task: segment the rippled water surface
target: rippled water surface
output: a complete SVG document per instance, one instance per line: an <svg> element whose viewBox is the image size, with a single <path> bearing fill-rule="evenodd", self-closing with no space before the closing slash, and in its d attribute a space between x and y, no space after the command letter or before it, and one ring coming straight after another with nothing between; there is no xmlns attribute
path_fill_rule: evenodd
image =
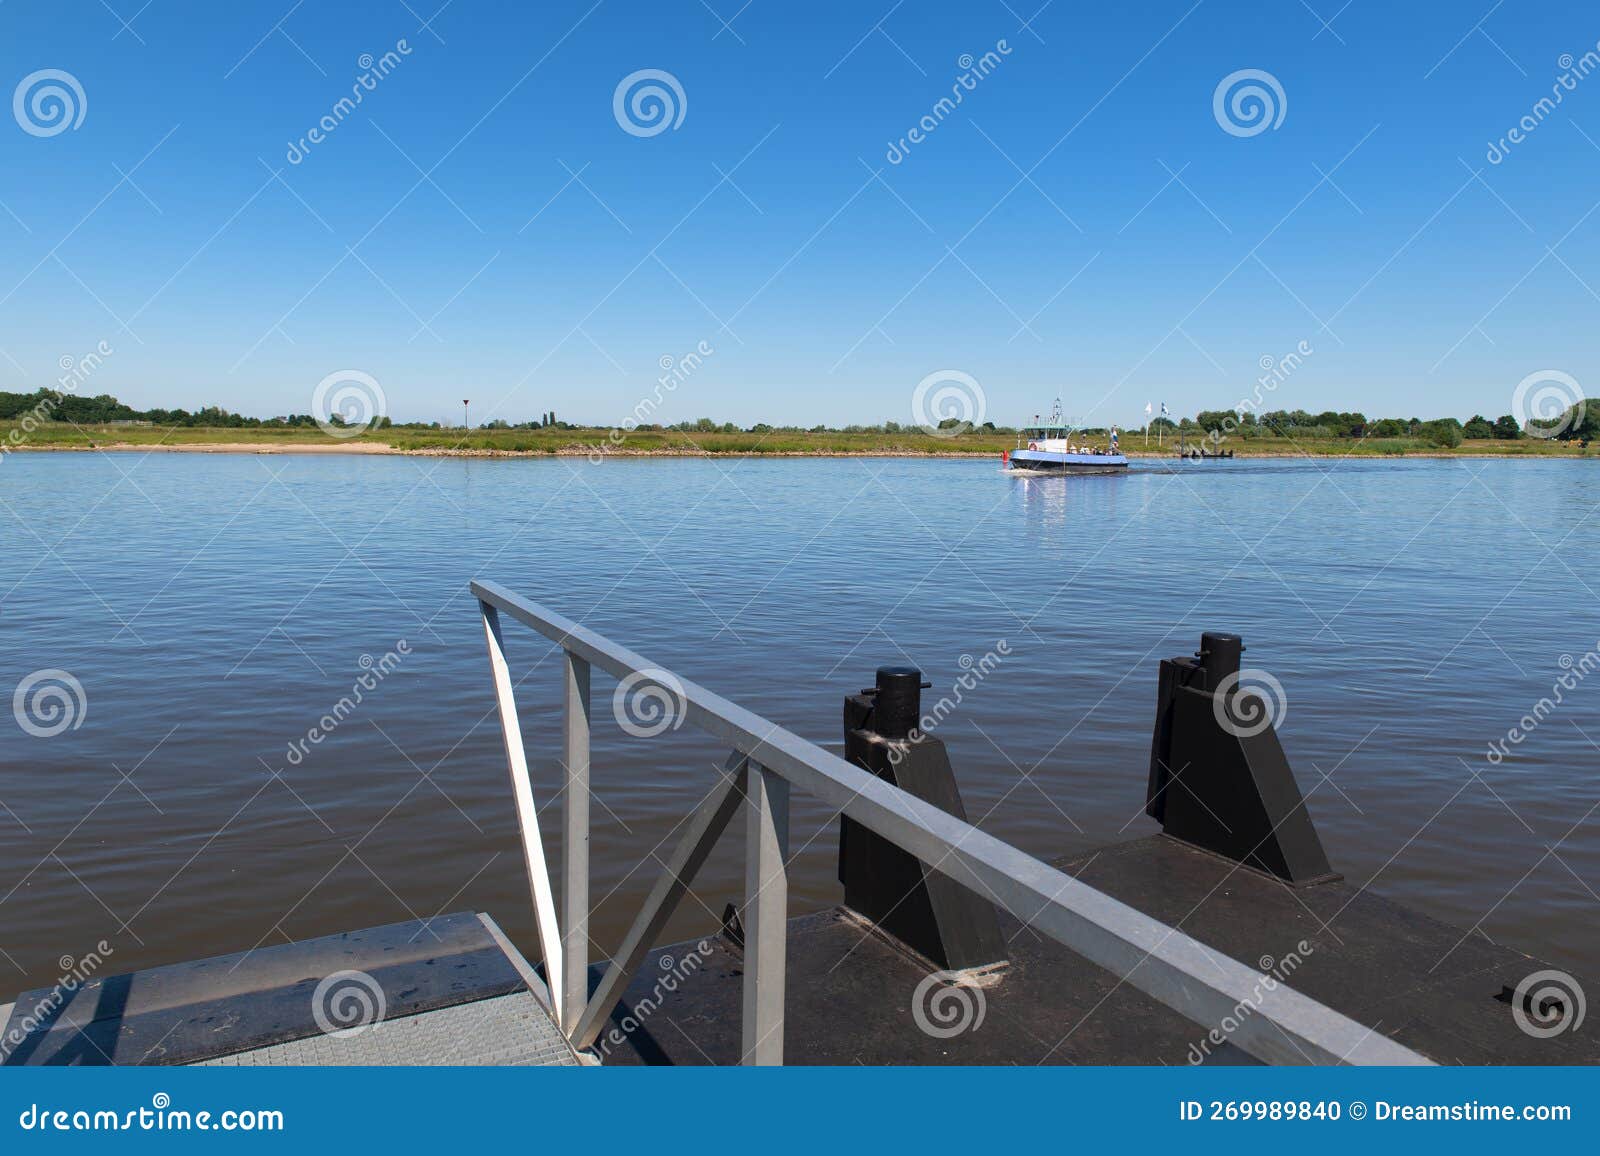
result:
<svg viewBox="0 0 1600 1156"><path fill-rule="evenodd" d="M60 962L106 941L120 970L460 909L489 910L529 949L533 926L477 611L466 583L486 575L823 744L839 743L841 695L870 683L877 664L914 662L944 696L973 659L1008 651L942 726L974 822L1044 858L1152 831L1142 809L1157 660L1194 650L1201 629L1235 629L1288 696L1281 734L1337 870L1469 930L1591 972L1600 942L1600 674L1577 680L1600 636L1595 514L1600 476L1586 463L1487 461L1243 461L1136 468L1121 478L1017 479L987 460L514 461L296 456L27 454L0 464L0 691L41 670L71 673L87 703L73 728L42 738L0 714L0 994L54 981ZM654 851L712 784L723 752L687 728L649 740L624 736L611 720L612 681L595 676L594 954L612 949L659 871ZM558 855L559 666L543 641L508 621L507 639L552 852ZM836 825L822 808L796 797L792 897L797 911L833 902ZM705 931L742 886L733 838L703 873L670 933ZM375 660L399 662L323 742L290 754ZM1485 758L1572 664L1575 686L1498 765Z"/></svg>

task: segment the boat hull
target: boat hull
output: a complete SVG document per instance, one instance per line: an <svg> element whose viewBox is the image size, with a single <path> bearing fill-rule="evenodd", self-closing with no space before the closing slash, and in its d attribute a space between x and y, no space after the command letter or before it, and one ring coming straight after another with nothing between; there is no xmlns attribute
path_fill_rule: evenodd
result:
<svg viewBox="0 0 1600 1156"><path fill-rule="evenodd" d="M1122 454L1092 454L1053 452L1038 450L1015 450L1009 456L1009 464L1012 469L1043 473L1071 473L1094 474L1114 473L1127 469L1128 459Z"/></svg>

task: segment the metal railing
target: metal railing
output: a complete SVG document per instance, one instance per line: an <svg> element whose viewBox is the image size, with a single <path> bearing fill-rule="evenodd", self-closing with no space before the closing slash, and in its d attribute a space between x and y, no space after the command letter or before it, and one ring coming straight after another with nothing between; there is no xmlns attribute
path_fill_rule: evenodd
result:
<svg viewBox="0 0 1600 1156"><path fill-rule="evenodd" d="M788 797L791 786L810 794L1129 984L1208 1030L1228 1019L1237 1023L1228 1040L1262 1061L1276 1063L1427 1064L1428 1059L1247 966L1038 860L750 711L648 662L622 646L490 581L470 583L480 606L554 1017L576 1049L590 1047L723 830L741 810L745 828L745 878L742 1052L745 1064L782 1063L787 893ZM590 668L670 696L686 721L731 746L723 781L698 807L592 997L588 993ZM565 685L562 921L558 921L500 627L501 611L563 648Z"/></svg>

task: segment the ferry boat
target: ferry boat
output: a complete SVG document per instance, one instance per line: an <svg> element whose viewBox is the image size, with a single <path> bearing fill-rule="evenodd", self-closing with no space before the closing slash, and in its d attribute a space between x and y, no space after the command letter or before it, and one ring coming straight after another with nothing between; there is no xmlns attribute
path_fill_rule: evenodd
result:
<svg viewBox="0 0 1600 1156"><path fill-rule="evenodd" d="M1054 408L1049 422L1025 427L1019 436L1017 449L1002 453L1002 465L1012 470L1033 472L1085 474L1108 473L1126 469L1129 461L1118 449L1118 432L1112 426L1108 450L1077 444L1077 430L1063 421L1059 399Z"/></svg>

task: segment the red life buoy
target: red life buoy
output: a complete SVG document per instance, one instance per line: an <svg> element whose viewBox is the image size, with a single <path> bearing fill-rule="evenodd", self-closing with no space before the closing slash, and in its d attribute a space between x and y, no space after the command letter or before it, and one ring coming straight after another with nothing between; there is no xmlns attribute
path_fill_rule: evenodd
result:
<svg viewBox="0 0 1600 1156"><path fill-rule="evenodd" d="M1029 451L1037 451L1039 447L1036 441L1029 441L1028 446Z"/></svg>

